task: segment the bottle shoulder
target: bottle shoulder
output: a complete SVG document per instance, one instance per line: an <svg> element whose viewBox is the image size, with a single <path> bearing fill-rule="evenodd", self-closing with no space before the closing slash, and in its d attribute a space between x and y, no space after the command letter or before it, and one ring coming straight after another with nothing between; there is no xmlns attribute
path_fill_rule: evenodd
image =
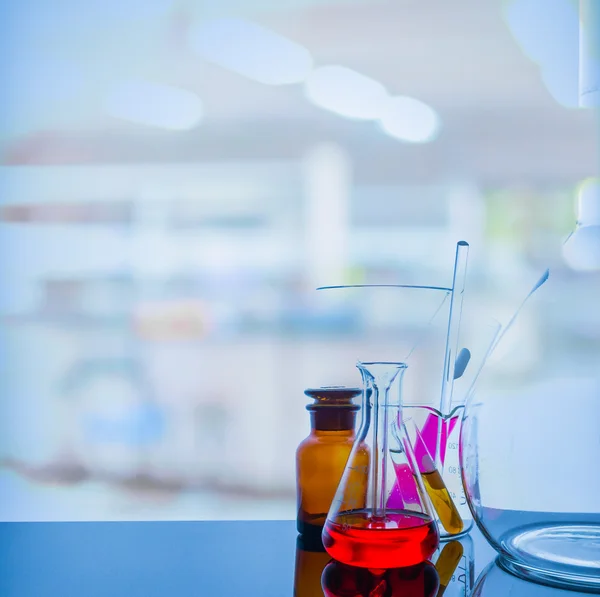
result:
<svg viewBox="0 0 600 597"><path fill-rule="evenodd" d="M299 445L305 444L310 445L336 444L353 443L356 438L355 432L342 432L334 431L336 432L326 431L327 432L319 431L315 432L313 431L306 437L302 441Z"/></svg>
<svg viewBox="0 0 600 597"><path fill-rule="evenodd" d="M332 433L322 434L316 434L312 433L298 444L297 453L302 453L317 452L330 449L336 449L340 447L346 447L351 448L355 440L354 434L336 434Z"/></svg>

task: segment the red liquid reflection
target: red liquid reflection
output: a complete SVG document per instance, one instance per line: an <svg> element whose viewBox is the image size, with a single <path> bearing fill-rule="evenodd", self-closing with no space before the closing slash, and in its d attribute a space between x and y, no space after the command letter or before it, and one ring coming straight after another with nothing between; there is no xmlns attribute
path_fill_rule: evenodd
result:
<svg viewBox="0 0 600 597"><path fill-rule="evenodd" d="M323 543L328 553L336 560L352 566L375 569L385 569L412 566L428 560L434 553L439 543L439 535L436 525L429 517L406 511L387 511L384 520L375 522L370 513L363 511L352 511L339 515L334 522L327 521L323 533Z"/></svg>
<svg viewBox="0 0 600 597"><path fill-rule="evenodd" d="M435 567L428 561L412 567L387 570L380 575L374 575L365 569L348 566L332 560L325 568L322 577L322 589L325 597L435 597L439 588L439 578Z"/></svg>

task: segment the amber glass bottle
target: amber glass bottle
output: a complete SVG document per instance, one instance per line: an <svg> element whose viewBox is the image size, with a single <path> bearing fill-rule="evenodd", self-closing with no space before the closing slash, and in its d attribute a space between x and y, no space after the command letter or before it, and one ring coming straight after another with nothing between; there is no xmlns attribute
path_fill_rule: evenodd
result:
<svg viewBox="0 0 600 597"><path fill-rule="evenodd" d="M332 501L338 486L355 439L355 424L356 414L360 407L351 401L362 393L360 388L326 387L317 389L307 389L304 393L315 401L306 407L310 413L311 431L308 437L298 446L296 454L297 504L298 505L297 526L298 532L308 537L319 539Z"/></svg>

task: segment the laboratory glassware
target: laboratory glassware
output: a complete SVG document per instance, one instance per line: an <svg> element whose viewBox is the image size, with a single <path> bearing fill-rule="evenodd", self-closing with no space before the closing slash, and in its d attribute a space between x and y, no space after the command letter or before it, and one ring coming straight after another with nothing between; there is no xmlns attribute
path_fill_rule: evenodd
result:
<svg viewBox="0 0 600 597"><path fill-rule="evenodd" d="M323 526L355 439L355 418L360 406L351 401L362 394L361 388L333 387L306 389L304 393L314 401L306 407L310 414L311 433L301 442L296 451L297 517L297 529L299 533L320 539Z"/></svg>
<svg viewBox="0 0 600 597"><path fill-rule="evenodd" d="M312 540L301 535L297 537L295 566L294 579L294 597L318 597L322 595L321 588L321 580L323 571L326 565L331 561L331 557L326 552L320 540Z"/></svg>
<svg viewBox="0 0 600 597"><path fill-rule="evenodd" d="M434 407L410 405L406 407L407 423L406 427L413 440L420 472L423 478L425 486L434 504L440 529L441 540L452 539L471 531L473 521L463 492L458 452L458 440L463 407L459 404L446 415Z"/></svg>
<svg viewBox="0 0 600 597"><path fill-rule="evenodd" d="M404 396L406 406L430 402L439 408L441 375L444 364L451 293L451 288L413 285L328 287L326 292L320 292L324 304L333 311L355 312L354 320L359 332L360 350L368 355L395 362L401 354L410 365L412 371ZM431 454L435 455L438 450L438 418L428 428ZM460 487L460 475L456 473L452 479ZM445 527L440 524L440 531L445 532ZM471 513L465 508L469 517Z"/></svg>
<svg viewBox="0 0 600 597"><path fill-rule="evenodd" d="M470 531L472 520L462 488L458 450L462 401L455 401L453 389L456 376L463 377L465 367L469 371L474 368L469 363L472 352L459 344L469 245L461 240L456 247L452 283L449 287L417 285L419 284L335 286L319 288L327 292L330 307L337 296L339 309L347 311L349 306L356 309L355 321L362 321L370 333L365 335L364 350L372 350L375 343L378 357L394 361L400 356L415 372L405 397L406 407L416 409L412 417L416 424L422 426L428 449L439 475L437 481L448 486L447 495L457 505L449 510L458 511L463 521L459 524L443 519L444 512L436 512L442 539Z"/></svg>
<svg viewBox="0 0 600 597"><path fill-rule="evenodd" d="M503 568L527 579L557 586L600 591L600 475L597 471L600 458L600 197L583 188L578 227L563 247L564 263L550 268L521 307L518 317L510 321L467 401L461 436L461 458L467 501L477 524L490 543L500 554L499 563Z"/></svg>
<svg viewBox="0 0 600 597"><path fill-rule="evenodd" d="M417 461L426 489L433 503L439 524L440 537L444 539L468 532L473 527L460 481L460 467L457 455L457 440L459 431L454 432L460 419L460 408L454 406L454 383L456 378L462 376L471 358L471 352L459 344L469 251L469 243L460 240L456 247L455 259L447 320L447 330L444 348L444 360L441 390L439 404L422 404L418 406L411 424L418 452Z"/></svg>
<svg viewBox="0 0 600 597"><path fill-rule="evenodd" d="M391 362L358 362L358 367L363 377L364 388L363 395L362 421L323 530L323 545L333 558L345 564L377 570L415 565L429 559L439 544L439 535L432 507L416 464L414 454L402 420L401 384L407 366L403 363ZM398 487L398 478L401 501L388 508L388 502Z"/></svg>
<svg viewBox="0 0 600 597"><path fill-rule="evenodd" d="M438 596L439 580L435 566L429 561L410 567L387 570L381 574L373 574L368 570L342 564L333 559L324 569L322 577L322 590L325 597L434 597ZM315 593L315 597L320 594Z"/></svg>
<svg viewBox="0 0 600 597"><path fill-rule="evenodd" d="M445 414L431 404L408 404L404 409L407 426L424 481L437 513L441 540L453 539L469 532L473 524L472 514L468 506L463 486L459 453L459 443L465 402L480 369L500 332L500 323L483 313L480 309L467 303L466 316L461 327L460 344L462 348L455 362L455 378L451 403ZM443 484L439 479L440 474Z"/></svg>
<svg viewBox="0 0 600 597"><path fill-rule="evenodd" d="M411 418L407 418L404 423L415 453L416 461L424 486L433 505L439 521L450 534L457 535L463 531L464 524L454 500L444 482L426 442L415 421ZM395 482L399 486L399 478ZM434 437L438 437L437 431ZM388 500L388 506L392 505ZM444 445L446 444L444 435Z"/></svg>

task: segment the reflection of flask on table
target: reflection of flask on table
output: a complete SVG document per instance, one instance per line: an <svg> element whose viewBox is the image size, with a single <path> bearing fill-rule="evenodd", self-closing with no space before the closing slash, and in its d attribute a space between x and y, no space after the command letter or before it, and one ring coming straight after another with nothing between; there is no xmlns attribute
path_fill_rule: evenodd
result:
<svg viewBox="0 0 600 597"><path fill-rule="evenodd" d="M313 399L314 403L306 407L310 413L311 431L309 435L298 447L296 455L297 501L298 508L297 527L299 533L313 537L320 541L323 526L355 439L355 419L359 406L352 403L352 399L362 394L360 388L328 387L317 389L306 389L305 394Z"/></svg>
<svg viewBox="0 0 600 597"><path fill-rule="evenodd" d="M441 545L437 555L434 559L436 569L440 579L440 586L437 597L470 597L474 581L474 573L473 544L470 536L464 536L457 540L453 540Z"/></svg>
<svg viewBox="0 0 600 597"><path fill-rule="evenodd" d="M400 393L401 381L407 365L401 363L358 363L365 385L362 423L350 455L323 532L323 540L325 547L332 557L346 564L373 569L379 569L411 566L423 562L432 556L439 543L438 528L432 516L431 505L418 470L412 448L404 430ZM399 489L399 500L393 508L387 507L398 478L402 480ZM398 470L406 472L399 476Z"/></svg>
<svg viewBox="0 0 600 597"><path fill-rule="evenodd" d="M439 579L435 567L428 561L415 566L403 568L386 570L383 574L374 574L363 568L358 568L342 564L333 559L325 568L322 577L322 589L325 597L369 597L373 596L392 597L435 597L439 587Z"/></svg>
<svg viewBox="0 0 600 597"><path fill-rule="evenodd" d="M320 540L312 541L302 536L297 537L294 585L294 597L321 597L322 593L321 588L321 576L326 565L332 560L325 550Z"/></svg>

